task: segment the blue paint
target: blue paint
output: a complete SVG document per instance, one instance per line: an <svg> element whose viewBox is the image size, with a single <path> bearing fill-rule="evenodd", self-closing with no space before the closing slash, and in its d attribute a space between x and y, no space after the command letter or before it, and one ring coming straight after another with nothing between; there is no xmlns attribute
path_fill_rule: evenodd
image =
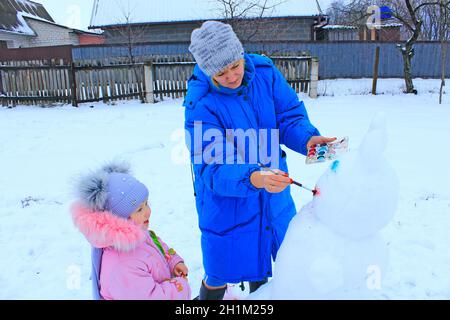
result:
<svg viewBox="0 0 450 320"><path fill-rule="evenodd" d="M338 168L339 168L340 162L341 161L337 160L333 162L331 166L331 170L336 173Z"/></svg>

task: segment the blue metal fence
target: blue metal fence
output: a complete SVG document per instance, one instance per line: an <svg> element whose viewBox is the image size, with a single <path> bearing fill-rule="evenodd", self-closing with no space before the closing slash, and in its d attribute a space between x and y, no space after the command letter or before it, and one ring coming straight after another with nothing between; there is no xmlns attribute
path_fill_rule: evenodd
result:
<svg viewBox="0 0 450 320"><path fill-rule="evenodd" d="M247 52L259 52L263 51L270 55L277 55L285 53L298 53L305 51L319 58L319 75L320 79L344 78L356 78L371 77L373 72L375 48L380 46L379 78L403 78L403 59L394 42L372 42L346 41L344 42L307 42L271 43L253 43L245 45ZM434 78L440 78L441 66L441 48L439 42L420 42L415 45L415 54L412 65L412 71L413 77ZM90 47L73 47L73 60L98 60L123 57L128 56L128 49L124 46L94 46ZM138 45L133 48L133 56L142 57L154 55L175 55L188 53L189 43L171 44L148 44ZM446 74L450 76L450 44L447 44Z"/></svg>

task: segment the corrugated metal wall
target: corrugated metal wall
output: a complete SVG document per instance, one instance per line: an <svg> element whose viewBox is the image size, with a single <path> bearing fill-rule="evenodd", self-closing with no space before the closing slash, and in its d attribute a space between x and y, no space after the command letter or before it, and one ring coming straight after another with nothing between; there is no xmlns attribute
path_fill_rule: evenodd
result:
<svg viewBox="0 0 450 320"><path fill-rule="evenodd" d="M378 43L370 42L350 41L348 42L302 42L251 44L246 44L247 52L264 51L271 56L289 52L298 52L307 51L319 58L319 75L321 79L340 78L354 78L371 77L373 73L374 56L376 45L381 47L379 78L399 78L403 77L403 60L399 51L396 47L396 43L390 42L382 42ZM415 45L415 56L413 60L413 77L440 78L441 61L440 54L441 50L439 42L420 42ZM93 60L127 56L127 47L97 46L95 47L74 47L73 52L73 60ZM141 45L134 47L133 52L135 57L159 54L184 54L188 52L189 43L173 44L162 44ZM450 44L447 44L446 74L450 76Z"/></svg>

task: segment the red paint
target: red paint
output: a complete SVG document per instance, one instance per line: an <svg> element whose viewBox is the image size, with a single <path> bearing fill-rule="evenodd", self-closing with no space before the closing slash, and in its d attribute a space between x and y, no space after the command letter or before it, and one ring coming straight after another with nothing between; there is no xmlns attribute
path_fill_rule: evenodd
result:
<svg viewBox="0 0 450 320"><path fill-rule="evenodd" d="M320 189L316 187L313 191L313 195L318 197L319 196L321 195L320 190Z"/></svg>

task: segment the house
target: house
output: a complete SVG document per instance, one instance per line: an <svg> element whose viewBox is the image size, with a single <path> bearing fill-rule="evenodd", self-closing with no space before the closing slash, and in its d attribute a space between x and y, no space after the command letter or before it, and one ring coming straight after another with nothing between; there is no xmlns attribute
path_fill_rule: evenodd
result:
<svg viewBox="0 0 450 320"><path fill-rule="evenodd" d="M320 27L321 32L322 30L322 35L321 39L325 41L352 41L359 40L358 28L354 26L340 25L326 25ZM320 33L319 29L316 33Z"/></svg>
<svg viewBox="0 0 450 320"><path fill-rule="evenodd" d="M97 33L73 29L57 24L50 15L42 4L27 0L0 0L0 48L19 48L49 46L70 45L96 44L105 42L103 36Z"/></svg>
<svg viewBox="0 0 450 320"><path fill-rule="evenodd" d="M401 29L403 25L395 22L384 21L379 27L374 29L370 29L366 26L362 26L359 31L359 36L360 40L367 41L401 41Z"/></svg>
<svg viewBox="0 0 450 320"><path fill-rule="evenodd" d="M383 42L390 41L401 41L401 30L402 24L390 22L383 22L379 27L370 29L365 25L356 26L344 25L331 25L333 24L317 27L316 33L321 40L326 41L379 41Z"/></svg>
<svg viewBox="0 0 450 320"><path fill-rule="evenodd" d="M274 7L265 11L262 17L260 8L253 8L247 11L245 17L238 14L245 10L245 7L237 8L234 16L226 12L220 0L171 0L159 1L137 0L117 0L114 4L109 0L95 0L89 29L103 29L108 44L140 43L142 42L163 44L189 43L192 31L200 26L205 20L217 20L230 23L243 42L266 42L313 41L317 39L315 26L326 23L328 17L322 13L318 0L302 0L268 1L268 4L279 3Z"/></svg>

